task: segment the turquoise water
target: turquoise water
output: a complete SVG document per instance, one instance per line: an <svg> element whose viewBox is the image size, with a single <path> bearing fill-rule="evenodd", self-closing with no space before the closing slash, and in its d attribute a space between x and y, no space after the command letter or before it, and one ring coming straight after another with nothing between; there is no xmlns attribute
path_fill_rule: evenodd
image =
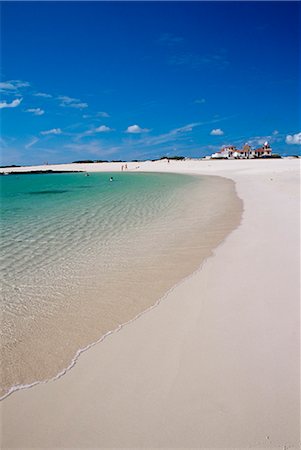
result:
<svg viewBox="0 0 301 450"><path fill-rule="evenodd" d="M13 175L0 177L1 187L1 233L2 255L1 266L3 292L1 303L1 325L2 395L14 386L25 385L54 377L70 365L77 351L91 344L109 331L130 320L156 302L168 289L198 266L203 256L209 256L212 247L225 236L230 225L219 227L217 236L213 225L230 211L235 197L232 183L221 179L170 174L122 173L93 173L89 177L82 173L69 174ZM114 182L108 181L112 175Z"/></svg>
<svg viewBox="0 0 301 450"><path fill-rule="evenodd" d="M77 250L85 252L86 246L91 244L93 233L97 233L97 239L104 241L143 224L164 211L171 203L176 193L173 189L194 183L191 177L168 175L146 174L103 174L99 173L87 177L82 174L61 174L8 176L1 177L2 227L2 246L5 262L3 269L6 280L22 274L29 268L31 273L34 268L47 267L73 252L75 244ZM111 176L115 179L109 182Z"/></svg>

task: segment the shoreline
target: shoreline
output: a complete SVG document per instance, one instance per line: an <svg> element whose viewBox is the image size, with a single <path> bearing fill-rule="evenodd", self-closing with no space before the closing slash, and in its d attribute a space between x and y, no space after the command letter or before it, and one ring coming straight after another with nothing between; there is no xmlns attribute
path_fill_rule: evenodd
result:
<svg viewBox="0 0 301 450"><path fill-rule="evenodd" d="M193 272L181 279L160 297L155 303L139 313L134 317L128 321L121 324L114 329L110 330L103 335L101 335L99 339L83 348L78 349L71 362L66 368L53 377L45 380L39 380L34 382L30 384L12 386L9 391L0 398L0 402L1 402L18 391L30 389L36 386L51 383L56 381L68 374L68 372L74 368L78 361L81 355L102 342L111 335L119 332L125 327L129 325L137 320L145 314L157 307L179 286L186 280L192 277L200 271L206 262L208 258L211 258L214 253L214 251L218 246L223 244L224 240L227 239L228 235L232 233L235 229L229 233L217 247L213 248L212 253L201 262L198 268L196 268Z"/></svg>
<svg viewBox="0 0 301 450"><path fill-rule="evenodd" d="M298 200L295 184L293 191L287 187L292 174L296 184L299 180L298 163L280 160L281 161L260 161L254 169L256 173L247 173L253 170L244 160L241 165L238 161L206 162L162 162L146 163L138 169L149 171L173 171L209 174L228 177L235 181L238 194L246 203L241 224L213 251L213 255L205 260L202 266L171 289L159 302L136 318L103 341L102 346L95 346L83 354L72 371L53 383L37 386L32 389L17 392L1 403L3 421L4 441L16 445L28 445L72 446L78 441L83 449L85 446L130 447L150 448L159 445L164 448L172 447L178 438L181 448L192 447L203 439L202 446L218 446L265 445L270 448L277 442L277 446L292 443L296 446L296 401L292 400L292 389L296 382L296 367L289 364L284 352L278 361L273 360L272 369L267 362L263 375L264 381L271 378L277 366L279 372L285 360L286 375L291 381L291 387L279 403L283 407L269 410L274 405L270 395L268 404L256 394L256 403L252 397L257 392L249 390L249 402L240 406L243 414L242 422L234 415L220 417L219 408L211 409L215 402L224 404L223 408L234 409L241 403L236 391L237 385L232 385L230 374L234 375L226 360L215 360L216 356L223 357L221 350L209 339L213 330L218 336L223 333L214 327L216 319L229 329L238 327L235 319L243 306L238 299L239 292L250 297L254 290L259 296L264 286L268 293L262 298L266 307L273 304L263 276L255 264L254 258L259 248L256 243L265 242L266 235L253 227L255 222L262 220L269 224L270 217L265 210L276 217L280 223L275 222L275 229L269 229L269 237L280 246L283 259L289 264L291 256L298 267L299 260L292 246L292 240L298 241L297 224L289 221L289 230L293 232L286 250L278 239L279 230L286 230L284 220L295 217L292 208ZM296 272L286 289L292 293L291 305L293 313L289 313L279 298L277 305L279 311L276 316L272 309L268 309L269 314L260 317L261 305L255 295L256 307L250 317L242 315L242 325L255 327L260 335L257 339L263 347L269 350L265 355L270 364L271 360L270 352L278 338L272 334L267 341L265 326L268 330L271 322L279 322L281 312L287 323L294 322L294 332L298 334L297 324L293 319L298 311L296 300ZM244 228L254 229L248 237L255 247L250 259L251 273L258 277L259 291L249 283L247 292L243 282L235 279L235 288L224 280L223 290L212 284L213 276L208 267L213 268L223 278L222 266L232 253L230 241L236 249L235 256L246 269L242 246ZM245 341L243 328L239 328L240 333L234 334L233 338L242 337L245 346L237 353L238 361L245 361L264 397L268 396L260 378L245 359L247 352L253 363L258 357L252 346L252 342ZM266 249L261 249L263 261L259 261L260 268L267 260L278 269L277 289L283 292L283 282L280 278L279 268L274 260L278 249L267 243L271 256ZM87 390L93 380L101 384L100 378L113 397L113 401L101 385L93 386L92 390L100 403L99 407L83 387L84 392L77 392L77 398L73 398L74 387L81 382ZM60 405L56 401L48 403L51 399L61 397L66 412L64 418L68 424L63 432L52 412ZM270 410L271 422L265 412L263 420L265 424L270 423L269 433L264 436L263 427L249 411ZM229 397L223 390L217 389L216 371L223 366ZM202 356L199 362L197 348L192 343L196 340L202 348L204 335L211 346L211 352ZM276 194L270 186L278 177L277 194L287 203L281 203L288 215L280 216ZM148 409L164 413L166 427L162 427L154 414L148 417ZM254 209L260 188L265 199L271 202L263 206L259 196L259 220ZM20 411L31 408L33 417L22 422ZM188 423L207 423L206 433L194 426L189 432ZM288 411L293 412L291 423L285 426L279 419L283 416L288 416ZM243 371L236 381L243 399L242 382L246 377ZM225 441L225 421L232 430L232 439ZM103 429L95 429L94 415L103 419ZM144 329L157 329L159 336L154 336L154 343ZM47 435L45 425L52 422L53 437ZM130 386L129 394L125 385L118 373L124 374ZM80 436L76 428L85 426L90 430ZM162 368L159 364L149 365L151 361L159 361L164 365L163 380L158 374L162 375ZM38 422L42 424L34 435L31 425ZM229 302L226 308L221 302L222 291ZM238 424L251 428L241 435ZM132 436L130 423L136 423L137 432ZM105 408L113 412L109 419L102 413ZM251 179L260 185L254 185L254 196L250 190ZM195 328L197 318L203 325L204 329ZM278 378L278 387L284 388L282 377ZM287 337L287 326L278 333ZM202 306L200 315L199 292L202 292ZM132 411L129 418L124 415L127 408ZM208 370L208 363L211 368L211 377L205 375ZM118 394L114 390L114 382L117 378ZM169 325L171 315L177 326ZM239 363L236 368L240 373L244 366ZM293 350L296 358L296 339L295 335ZM120 422L124 425L118 429L113 425ZM250 423L250 417L257 423L257 427ZM13 436L14 429L18 429L19 436ZM221 317L219 306L227 317ZM209 315L208 324L202 313ZM142 357L147 367L139 364ZM72 429L79 440L70 435ZM228 348L227 357L234 357ZM147 369L155 379L153 384ZM233 173L239 165L239 174ZM191 308L185 308L186 299ZM265 275L271 282L269 271ZM170 330L166 336L165 325ZM294 396L298 399L298 393L294 391ZM191 376L194 382L187 382ZM143 380L144 384L133 380ZM187 350L181 353L182 346ZM174 390L175 382L179 389ZM285 273L286 278L290 279L289 274ZM182 317L187 318L184 325ZM57 435L60 428L62 436ZM263 353L260 347L257 353ZM177 373L177 379L171 381ZM162 388L166 394L162 397ZM143 341L143 348L138 344ZM194 392L196 401L191 396ZM187 364L182 361L188 358ZM280 444L281 431L283 438ZM224 340L219 340L221 346ZM120 352L122 346L125 352ZM120 408L123 413L117 412ZM221 400L226 395L226 400Z"/></svg>
<svg viewBox="0 0 301 450"><path fill-rule="evenodd" d="M138 275L141 281L136 283L137 271L135 276L128 279L128 283L135 282L135 294L129 284L127 287L128 294L123 297L122 305L123 309L129 301L136 300L140 306L119 319L112 328L106 327L101 320L102 312L101 301L95 312L99 313L99 320L93 337L89 335L89 329L85 328L86 333L83 341L74 341L78 344L73 346L74 353L67 355L64 367L61 362L56 366L57 360L52 361L53 367L49 367L49 372L40 373L40 378L34 378L24 369L23 379L18 383L6 384L7 388L2 391L0 401L20 390L32 388L37 385L55 381L65 375L76 363L81 354L102 341L108 336L135 320L147 311L160 303L167 293L198 269L214 250L240 222L242 211L242 202L237 196L234 183L222 177L211 177L192 174L187 177L196 177L197 184L190 182L189 192L182 186L182 193L176 202L183 202L185 207L181 214L190 216L198 205L201 205L201 216L194 214L195 225L189 220L189 224L180 220L179 213L173 216L172 223L168 213L163 221L158 216L151 229L155 233L160 233L161 245L164 250L161 256L165 259L165 263L159 261L159 249L152 255L150 247L143 247L143 242L152 231L145 229L141 239L136 232L134 239L128 234L129 245L132 250L138 245L148 257L152 257L151 267L145 263ZM149 270L152 272L151 278L157 279L161 286L159 290L151 287L148 280L149 276L144 273ZM31 354L32 358L27 361L29 367L34 363L36 352L29 340L27 345L32 347ZM82 315L86 313L91 300L85 290L85 309L81 311ZM148 293L144 301L138 301L139 296L144 292L145 288L142 279L146 284ZM168 245L164 243L168 238L169 233L172 228L175 235ZM8 364L14 359L3 353L3 360ZM209 197L212 204L209 208L203 201ZM113 288L110 293L113 303L119 300L114 297ZM56 351L56 346L50 345L47 352ZM73 340L66 330L65 341ZM113 284L121 284L122 274L120 272L120 280L115 280ZM154 264L162 269L158 271L151 268ZM170 273L170 266L180 267ZM55 317L55 327L59 323L60 317ZM61 315L65 316L68 312L61 309ZM188 203L186 198L189 193L191 198ZM100 284L98 291L104 293ZM39 335L35 335L35 340L40 340ZM181 227L185 227L186 232L181 231ZM50 328L48 334L50 338L52 333ZM65 355L62 352L61 356L62 362ZM197 250L189 249L193 245ZM189 231L190 237L185 237ZM13 356L18 358L18 352ZM215 198L220 195L219 201ZM89 325L93 324L92 318ZM15 366L17 372L19 366ZM176 207L174 203L172 210ZM191 261L187 265L187 260Z"/></svg>

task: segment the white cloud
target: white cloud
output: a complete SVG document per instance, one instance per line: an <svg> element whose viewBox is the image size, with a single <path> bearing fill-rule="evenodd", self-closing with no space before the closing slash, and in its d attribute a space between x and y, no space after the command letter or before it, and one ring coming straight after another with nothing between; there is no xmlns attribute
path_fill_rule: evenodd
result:
<svg viewBox="0 0 301 450"><path fill-rule="evenodd" d="M109 118L110 116L110 114L104 111L100 111L102 112L98 112L95 114L83 114L83 116L81 116L85 119L92 118L98 118L100 117L105 118Z"/></svg>
<svg viewBox="0 0 301 450"><path fill-rule="evenodd" d="M180 36L177 36L171 33L163 33L156 42L161 43L168 44L166 45L171 45L180 43L184 41L184 38Z"/></svg>
<svg viewBox="0 0 301 450"><path fill-rule="evenodd" d="M30 83L26 81L18 80L11 80L10 82L15 85L16 89L23 87L29 87L30 85Z"/></svg>
<svg viewBox="0 0 301 450"><path fill-rule="evenodd" d="M71 103L66 106L68 106L73 108L82 109L87 108L88 106L88 104L84 102L81 102L77 103Z"/></svg>
<svg viewBox="0 0 301 450"><path fill-rule="evenodd" d="M64 146L64 148L69 149L72 151L75 151L81 154L81 155L85 153L88 154L94 155L100 157L105 157L116 154L119 150L120 152L120 147L114 146L116 147L108 147L101 144L97 141L92 141L92 142L80 144L71 143Z"/></svg>
<svg viewBox="0 0 301 450"><path fill-rule="evenodd" d="M103 132L107 132L112 131L114 130L109 127L105 125L102 125L98 127L94 130L96 133Z"/></svg>
<svg viewBox="0 0 301 450"><path fill-rule="evenodd" d="M42 131L41 130L41 135L49 135L53 134L54 135L58 135L62 133L62 130L59 128L53 128L53 129Z"/></svg>
<svg viewBox="0 0 301 450"><path fill-rule="evenodd" d="M0 85L0 89L3 90L15 90L16 88L12 83L8 82L1 82Z"/></svg>
<svg viewBox="0 0 301 450"><path fill-rule="evenodd" d="M20 104L22 100L22 98L18 99L16 99L11 102L12 103L7 103L6 101L0 102L0 109L7 108L14 108L20 105Z"/></svg>
<svg viewBox="0 0 301 450"><path fill-rule="evenodd" d="M52 98L52 95L45 93L41 92L37 92L39 93L32 94L37 97L48 98Z"/></svg>
<svg viewBox="0 0 301 450"><path fill-rule="evenodd" d="M90 129L76 135L75 137L75 141L78 141L84 137L89 136L91 136L97 133L101 133L114 131L115 130L105 125L100 125L99 127L93 128Z"/></svg>
<svg viewBox="0 0 301 450"><path fill-rule="evenodd" d="M43 109L39 108L30 108L26 110L26 112L33 113L33 115L40 116L44 114L46 112Z"/></svg>
<svg viewBox="0 0 301 450"><path fill-rule="evenodd" d="M7 95L15 95L19 94L20 96L20 91L30 86L30 85L27 81L15 80L10 80L6 81L2 81L0 84L0 92L2 92Z"/></svg>
<svg viewBox="0 0 301 450"><path fill-rule="evenodd" d="M288 144L294 144L301 145L301 132L300 132L293 135L287 135L285 141Z"/></svg>
<svg viewBox="0 0 301 450"><path fill-rule="evenodd" d="M225 135L224 134L223 130L219 129L221 128L216 128L218 129L212 129L210 133L210 135L217 136Z"/></svg>
<svg viewBox="0 0 301 450"><path fill-rule="evenodd" d="M182 127L180 127L171 131L170 133L173 134L188 132L192 131L194 127L198 126L200 124L198 123L193 123Z"/></svg>
<svg viewBox="0 0 301 450"><path fill-rule="evenodd" d="M8 80L10 81L1 82L0 85L0 91L3 92L11 93L13 91L15 94L17 90L18 91L19 88L29 87L30 85L30 83L24 81L18 80Z"/></svg>
<svg viewBox="0 0 301 450"><path fill-rule="evenodd" d="M124 131L127 133L135 134L142 133L150 131L150 130L146 128L142 128L138 125L136 124L131 126L130 126Z"/></svg>
<svg viewBox="0 0 301 450"><path fill-rule="evenodd" d="M75 98L72 98L68 96L59 96L58 99L67 104L74 102L78 102L79 100Z"/></svg>
<svg viewBox="0 0 301 450"><path fill-rule="evenodd" d="M193 102L196 104L204 104L206 102L205 98L200 98L202 99L197 99Z"/></svg>
<svg viewBox="0 0 301 450"><path fill-rule="evenodd" d="M65 107L70 107L79 109L83 109L88 107L88 104L84 102L81 102L79 99L70 97L68 96L60 96L57 98L61 101L60 106Z"/></svg>
<svg viewBox="0 0 301 450"><path fill-rule="evenodd" d="M39 141L39 139L35 137L29 142L29 143L25 145L25 149L27 149L31 147Z"/></svg>
<svg viewBox="0 0 301 450"><path fill-rule="evenodd" d="M102 112L98 112L96 115L99 117L102 117L107 118L111 116L106 112L104 111L100 111Z"/></svg>

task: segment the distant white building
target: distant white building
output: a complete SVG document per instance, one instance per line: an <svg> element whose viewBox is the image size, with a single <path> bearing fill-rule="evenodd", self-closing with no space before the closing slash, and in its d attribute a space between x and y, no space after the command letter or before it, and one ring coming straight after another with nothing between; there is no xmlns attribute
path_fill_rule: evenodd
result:
<svg viewBox="0 0 301 450"><path fill-rule="evenodd" d="M251 156L256 158L266 156L271 156L272 154L272 149L269 144L268 142L265 142L262 147L258 148L254 150L251 150Z"/></svg>
<svg viewBox="0 0 301 450"><path fill-rule="evenodd" d="M272 155L272 149L267 141L259 148L255 149L251 149L250 144L245 144L241 150L232 145L223 147L220 151L212 154L211 157L213 159L250 159L255 158L268 157Z"/></svg>
<svg viewBox="0 0 301 450"><path fill-rule="evenodd" d="M222 150L211 155L211 158L214 159L227 159L231 158L236 151L237 151L235 146L227 146L220 149Z"/></svg>

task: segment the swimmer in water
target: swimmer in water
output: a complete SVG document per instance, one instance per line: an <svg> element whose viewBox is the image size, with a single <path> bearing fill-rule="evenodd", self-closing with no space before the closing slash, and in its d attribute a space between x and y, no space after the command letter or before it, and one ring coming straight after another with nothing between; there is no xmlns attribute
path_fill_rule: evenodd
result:
<svg viewBox="0 0 301 450"><path fill-rule="evenodd" d="M113 181L113 177L110 177L110 180L108 181L112 182Z"/></svg>

